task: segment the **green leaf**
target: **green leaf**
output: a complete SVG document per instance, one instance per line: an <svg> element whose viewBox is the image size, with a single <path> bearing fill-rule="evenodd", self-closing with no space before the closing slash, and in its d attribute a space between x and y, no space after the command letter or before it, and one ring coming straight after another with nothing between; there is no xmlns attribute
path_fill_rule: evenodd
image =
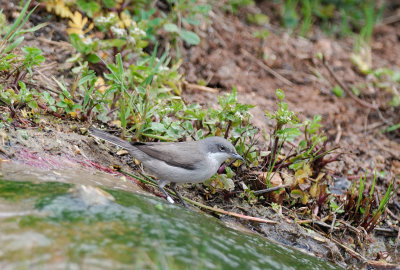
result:
<svg viewBox="0 0 400 270"><path fill-rule="evenodd" d="M390 132L394 131L398 129L400 129L400 123L398 123L396 124L391 126L386 129L386 132Z"/></svg>
<svg viewBox="0 0 400 270"><path fill-rule="evenodd" d="M113 8L115 6L116 2L113 0L102 0L102 2L106 8Z"/></svg>
<svg viewBox="0 0 400 270"><path fill-rule="evenodd" d="M90 51L90 47L84 43L81 39L78 34L74 33L70 35L70 41L73 47L79 52L85 55L89 53Z"/></svg>
<svg viewBox="0 0 400 270"><path fill-rule="evenodd" d="M175 33L179 32L179 29L177 25L176 24L168 23L166 24L164 24L163 27L166 31L171 32L177 32Z"/></svg>
<svg viewBox="0 0 400 270"><path fill-rule="evenodd" d="M33 109L37 109L38 107L38 105L36 101L34 100L32 100L28 102L28 106Z"/></svg>
<svg viewBox="0 0 400 270"><path fill-rule="evenodd" d="M157 122L151 122L149 128L154 131L160 133L162 133L166 131L166 130L165 126L161 123Z"/></svg>
<svg viewBox="0 0 400 270"><path fill-rule="evenodd" d="M14 42L5 49L3 53L5 54L11 51L15 48L24 40L24 36L20 36L22 37L17 38Z"/></svg>
<svg viewBox="0 0 400 270"><path fill-rule="evenodd" d="M6 41L13 41L15 36L18 34L20 30L29 18L30 16L36 9L39 5L36 5L26 16L27 9L29 8L31 0L27 0L25 4L18 17L14 22L13 24L5 36L4 36Z"/></svg>
<svg viewBox="0 0 400 270"><path fill-rule="evenodd" d="M291 141L302 134L302 132L297 128L284 128L286 129L278 130L276 133L279 137L286 140Z"/></svg>
<svg viewBox="0 0 400 270"><path fill-rule="evenodd" d="M275 93L277 97L281 100L283 100L285 98L285 94L284 94L283 90L279 89L277 89Z"/></svg>
<svg viewBox="0 0 400 270"><path fill-rule="evenodd" d="M332 91L336 96L340 98L343 97L344 93L344 90L339 86L337 85L333 87Z"/></svg>
<svg viewBox="0 0 400 270"><path fill-rule="evenodd" d="M151 20L149 20L148 25L150 27L155 27L155 28L159 26L161 24L162 20L162 19L158 17L156 18L155 18Z"/></svg>
<svg viewBox="0 0 400 270"><path fill-rule="evenodd" d="M200 21L193 18L183 18L182 21L192 25L200 25Z"/></svg>
<svg viewBox="0 0 400 270"><path fill-rule="evenodd" d="M95 64L99 62L100 62L101 59L95 54L89 54L86 58L87 61L91 63Z"/></svg>
<svg viewBox="0 0 400 270"><path fill-rule="evenodd" d="M248 14L247 17L248 22L261 26L268 23L269 21L269 17L267 15L260 13L258 14Z"/></svg>
<svg viewBox="0 0 400 270"><path fill-rule="evenodd" d="M18 34L19 35L21 35L27 33L34 32L45 26L49 24L50 23L44 22L46 23L42 23L35 26L31 28L19 31Z"/></svg>
<svg viewBox="0 0 400 270"><path fill-rule="evenodd" d="M126 44L127 42L126 40L120 39L107 39L109 40L104 40L100 43L106 48L110 48L115 47L120 48Z"/></svg>
<svg viewBox="0 0 400 270"><path fill-rule="evenodd" d="M54 105L55 101L53 97L51 96L49 92L45 91L47 92L43 92L42 95L42 96L47 103L47 104L52 105Z"/></svg>
<svg viewBox="0 0 400 270"><path fill-rule="evenodd" d="M79 9L80 9L84 12L90 17L94 17L92 16L99 11L100 11L100 5L94 1L92 1L78 0L76 3Z"/></svg>
<svg viewBox="0 0 400 270"><path fill-rule="evenodd" d="M180 37L186 42L191 45L198 45L200 43L200 39L198 35L195 33L191 31L181 30L183 31L179 32Z"/></svg>

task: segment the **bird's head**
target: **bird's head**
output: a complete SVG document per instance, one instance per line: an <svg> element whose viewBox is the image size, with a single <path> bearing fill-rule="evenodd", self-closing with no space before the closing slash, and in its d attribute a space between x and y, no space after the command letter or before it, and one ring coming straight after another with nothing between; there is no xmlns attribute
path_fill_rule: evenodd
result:
<svg viewBox="0 0 400 270"><path fill-rule="evenodd" d="M206 150L208 154L209 155L220 163L220 164L226 160L230 158L241 159L239 160L244 160L237 152L234 146L227 140L223 138L219 137L209 137L202 140L202 143Z"/></svg>

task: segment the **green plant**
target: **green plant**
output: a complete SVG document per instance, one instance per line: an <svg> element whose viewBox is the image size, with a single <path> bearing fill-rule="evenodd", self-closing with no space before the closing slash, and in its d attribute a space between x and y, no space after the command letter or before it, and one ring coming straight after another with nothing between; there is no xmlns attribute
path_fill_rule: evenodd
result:
<svg viewBox="0 0 400 270"><path fill-rule="evenodd" d="M268 118L276 120L276 125L270 139L272 143L269 150L270 154L266 158L265 166L266 164L268 173L266 177L267 187L270 187L270 178L274 169L275 165L277 161L277 157L283 145L285 140L292 141L293 139L301 134L301 132L297 126L298 120L294 112L289 110L287 103L283 102L283 100L285 97L284 93L281 89L277 89L275 94L281 102L277 102L278 110L273 113L265 112ZM293 127L285 127L285 125L290 125Z"/></svg>
<svg viewBox="0 0 400 270"><path fill-rule="evenodd" d="M42 51L40 49L33 47L24 47L23 46L22 51L24 54L23 67L27 69L27 70L30 74L32 77L32 69L34 66L38 66L45 61L45 57L42 55Z"/></svg>
<svg viewBox="0 0 400 270"><path fill-rule="evenodd" d="M25 104L32 109L38 109L38 104L36 100L37 91L33 89L28 89L25 83L23 81L28 71L32 77L32 68L39 65L45 60L40 49L29 47L24 47L20 50L25 54L21 55L16 50L24 39L23 34L36 31L47 24L40 24L34 27L27 29L22 29L22 28L36 8L36 7L29 12L28 13L28 8L31 1L27 1L23 7L18 17L11 26L5 26L4 29L5 34L2 38L0 44L0 70L3 71L1 75L3 76L1 86L0 100L11 108L12 112L12 115L15 115L15 109L22 108Z"/></svg>
<svg viewBox="0 0 400 270"><path fill-rule="evenodd" d="M314 206L316 215L327 200L329 194L326 182L326 175L323 170L327 164L338 160L339 155L332 158L325 158L328 154L332 153L335 149L326 150L324 142L326 138L320 131L322 118L317 115L311 120L307 120L300 123L294 112L290 111L287 104L283 101L285 96L281 89L276 89L276 95L279 101L277 102L278 110L272 113L266 112L267 117L276 121L275 127L269 137L270 143L268 147L265 151L257 151L256 158L261 161L259 170L263 171L263 175L258 177L263 184L254 186L257 195L264 194L272 185L271 180L274 180L273 185L283 185L280 174L284 168L285 172L285 183L290 190L287 194L284 189L277 190L275 194L269 194L269 198L273 201L280 204L287 202L293 203L300 202L305 205ZM292 149L286 153L282 150L288 148L288 146ZM304 138L299 141L298 138L304 134ZM294 140L298 141L297 147L295 145Z"/></svg>
<svg viewBox="0 0 400 270"><path fill-rule="evenodd" d="M298 13L296 9L297 9L297 1L293 0L285 0L282 6L282 17L283 25L287 28L293 29L298 26L299 18Z"/></svg>
<svg viewBox="0 0 400 270"><path fill-rule="evenodd" d="M136 1L130 5L126 6L117 1L89 1L73 0L66 3L58 0L45 1L46 6L49 11L53 10L57 15L70 19L68 31L70 35L70 42L83 57L78 60L85 60L94 64L98 63L103 56L111 52L114 58L120 52L125 61L132 61L136 54L144 55L143 49L157 43L159 32L162 28L169 33L171 38L168 43L177 48L177 55L179 59L179 47L176 39L182 40L191 45L199 45L200 39L194 30L200 23L206 21L211 8L209 4L193 0L170 0L163 4L165 8L155 9L150 2L142 1ZM73 10L81 10L83 15L79 12ZM99 31L103 34L98 35Z"/></svg>
<svg viewBox="0 0 400 270"><path fill-rule="evenodd" d="M171 33L175 36L179 36L184 41L191 45L198 45L200 41L199 36L194 32L184 28L192 28L198 26L203 21L208 19L208 15L211 9L211 5L204 3L196 3L196 0L169 0L172 7L171 10L166 17L163 27L167 32Z"/></svg>
<svg viewBox="0 0 400 270"><path fill-rule="evenodd" d="M0 70L8 72L7 78L14 76L21 80L22 76L20 77L21 69L26 68L32 76L32 67L39 64L44 61L44 57L41 55L41 51L36 48L26 47L21 50L26 54L23 57L13 52L22 42L24 38L23 34L36 31L47 24L45 23L40 24L28 29L22 29L22 28L36 8L36 7L27 13L28 8L31 1L27 1L21 11L20 14L10 27L5 27L7 33L2 38L0 44ZM11 71L10 71L14 66L18 66ZM18 65L22 61L22 65Z"/></svg>
<svg viewBox="0 0 400 270"><path fill-rule="evenodd" d="M376 200L375 189L377 175L375 171L374 175L369 192L366 191L365 186L366 181L367 177L367 172L365 172L364 177L360 176L358 191L358 194L356 194L355 189L355 184L353 184L352 188L347 191L346 200L344 203L344 210L343 215L353 223L361 226L369 233L373 230L378 222L380 217L384 213L386 208L389 201L397 191L398 187L394 188L394 181L390 182L388 187L382 200L378 203Z"/></svg>
<svg viewBox="0 0 400 270"><path fill-rule="evenodd" d="M15 109L18 109L25 105L27 105L32 109L37 109L38 105L34 98L34 90L28 90L25 84L25 83L21 82L18 82L19 86L19 90L17 94L13 89L9 88L9 89L0 93L0 100L4 103L10 106Z"/></svg>
<svg viewBox="0 0 400 270"><path fill-rule="evenodd" d="M240 8L247 6L255 5L253 0L229 0L225 2L223 8L227 11L228 11L234 14L237 14Z"/></svg>
<svg viewBox="0 0 400 270"><path fill-rule="evenodd" d="M362 40L368 41L370 37L372 28L376 22L378 17L382 14L384 8L384 4L369 0L307 0L303 1L291 0L278 0L277 2L281 5L282 9L281 16L283 25L287 28L294 30L299 29L301 35L307 35L313 24L318 23L322 29L331 34L339 34L343 36L355 33L360 31Z"/></svg>

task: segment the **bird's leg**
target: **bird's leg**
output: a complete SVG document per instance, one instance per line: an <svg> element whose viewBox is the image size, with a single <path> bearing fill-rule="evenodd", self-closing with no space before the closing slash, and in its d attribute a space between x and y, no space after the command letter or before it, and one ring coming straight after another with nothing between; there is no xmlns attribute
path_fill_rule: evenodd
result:
<svg viewBox="0 0 400 270"><path fill-rule="evenodd" d="M174 182L173 181L170 185L171 189L173 190L180 200L184 206L184 207L189 208L187 204L184 200L180 194L176 189L176 183Z"/></svg>
<svg viewBox="0 0 400 270"><path fill-rule="evenodd" d="M159 184L158 185L161 191L165 194L166 198L169 203L173 204L175 203L174 201L166 191L164 188L164 186L168 183L164 181L159 181Z"/></svg>

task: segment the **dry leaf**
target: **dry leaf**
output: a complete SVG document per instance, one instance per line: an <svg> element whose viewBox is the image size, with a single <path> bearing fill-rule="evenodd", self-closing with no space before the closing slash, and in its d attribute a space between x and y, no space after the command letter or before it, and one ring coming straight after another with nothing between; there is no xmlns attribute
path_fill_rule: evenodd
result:
<svg viewBox="0 0 400 270"><path fill-rule="evenodd" d="M309 195L310 194L312 198L316 198L318 196L319 192L319 184L317 183L313 183L309 191Z"/></svg>
<svg viewBox="0 0 400 270"><path fill-rule="evenodd" d="M82 18L82 14L80 12L76 11L73 16L68 23L70 27L67 30L68 34L70 35L73 33L77 34L82 36L90 31L94 28L94 24L92 23L89 24L86 29L84 29L86 25L88 22L88 18L86 17Z"/></svg>
<svg viewBox="0 0 400 270"><path fill-rule="evenodd" d="M95 83L95 87L100 93L104 94L105 92L110 86L108 86L106 85L104 80L101 76L97 77L97 79Z"/></svg>
<svg viewBox="0 0 400 270"><path fill-rule="evenodd" d="M127 28L132 24L132 20L130 16L126 13L125 12L121 12L120 15L120 21L118 25L121 28Z"/></svg>
<svg viewBox="0 0 400 270"><path fill-rule="evenodd" d="M306 178L301 178L300 180L299 178L298 184L299 188L304 191L309 189L311 186L311 181Z"/></svg>
<svg viewBox="0 0 400 270"><path fill-rule="evenodd" d="M54 13L59 16L63 18L72 18L73 16L73 15L69 8L65 5L65 1L61 0L56 0L54 1L46 1L45 3L47 12L51 12L51 10L54 10Z"/></svg>
<svg viewBox="0 0 400 270"><path fill-rule="evenodd" d="M120 156L125 155L129 153L127 150L119 150L119 152L118 150L116 154Z"/></svg>

